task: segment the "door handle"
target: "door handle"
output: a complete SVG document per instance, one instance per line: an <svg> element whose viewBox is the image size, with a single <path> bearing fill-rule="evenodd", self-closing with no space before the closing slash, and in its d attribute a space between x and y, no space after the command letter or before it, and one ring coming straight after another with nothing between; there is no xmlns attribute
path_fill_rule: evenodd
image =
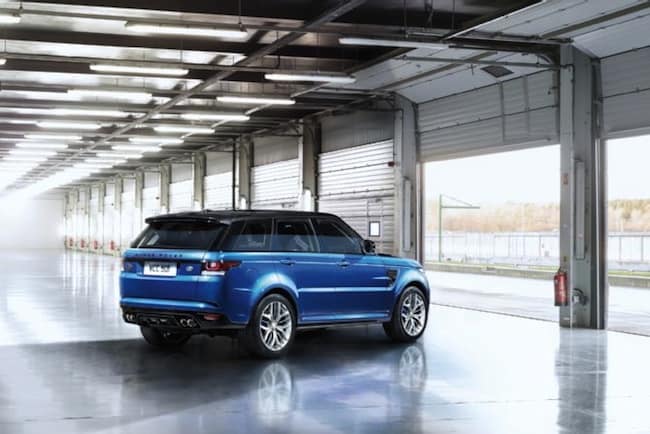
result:
<svg viewBox="0 0 650 434"><path fill-rule="evenodd" d="M295 264L296 262L295 260L289 259L281 259L280 262L281 264L290 266Z"/></svg>
<svg viewBox="0 0 650 434"><path fill-rule="evenodd" d="M338 265L341 267L347 267L351 264L349 262L344 260L344 261L339 262Z"/></svg>

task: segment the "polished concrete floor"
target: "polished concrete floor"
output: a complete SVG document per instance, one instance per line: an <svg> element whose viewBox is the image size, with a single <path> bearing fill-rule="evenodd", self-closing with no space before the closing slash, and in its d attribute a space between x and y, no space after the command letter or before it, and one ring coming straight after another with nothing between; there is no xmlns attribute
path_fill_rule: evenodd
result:
<svg viewBox="0 0 650 434"><path fill-rule="evenodd" d="M551 281L532 279L463 273L454 273L427 271L432 288L433 298L437 303L448 306L466 308L489 312L504 313L512 315L551 321L558 321L558 311L553 302L553 285ZM609 294L608 329L613 330L650 336L650 289L610 286Z"/></svg>
<svg viewBox="0 0 650 434"><path fill-rule="evenodd" d="M432 305L430 323L424 338L414 346L389 344L378 327L318 332L300 335L294 349L284 361L250 360L231 339L196 339L180 352L166 353L149 348L139 338L135 329L120 322L117 306L117 259L105 257L55 252L0 252L0 433L246 433L557 433L649 433L650 421L646 413L650 395L650 338L622 333L559 329L554 323Z"/></svg>

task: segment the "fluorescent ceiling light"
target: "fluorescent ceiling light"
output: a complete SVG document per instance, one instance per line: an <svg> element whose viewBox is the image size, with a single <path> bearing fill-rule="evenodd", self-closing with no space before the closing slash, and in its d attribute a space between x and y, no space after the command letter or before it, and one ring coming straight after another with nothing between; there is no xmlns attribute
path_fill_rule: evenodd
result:
<svg viewBox="0 0 650 434"><path fill-rule="evenodd" d="M316 74L302 74L270 73L264 75L265 79L273 81L300 81L323 82L346 84L354 83L356 80L355 76L346 75Z"/></svg>
<svg viewBox="0 0 650 434"><path fill-rule="evenodd" d="M97 72L133 74L154 75L184 76L189 73L189 69L179 68L173 68L155 67L133 66L109 64L91 64L90 69Z"/></svg>
<svg viewBox="0 0 650 434"><path fill-rule="evenodd" d="M84 123L61 121L43 121L38 123L39 127L47 129L59 129L82 130L96 130L102 127L100 124L92 123Z"/></svg>
<svg viewBox="0 0 650 434"><path fill-rule="evenodd" d="M367 38L347 37L343 37L339 39L339 43L343 45L377 46L392 47L417 48L423 48L436 50L440 50L449 48L448 44L404 39L381 39Z"/></svg>
<svg viewBox="0 0 650 434"><path fill-rule="evenodd" d="M151 152L158 152L162 149L158 146L154 146L138 145L129 144L127 145L114 145L110 148L115 151L128 152L138 152L142 153Z"/></svg>
<svg viewBox="0 0 650 434"><path fill-rule="evenodd" d="M69 146L67 144L59 143L49 143L27 142L20 142L15 144L17 148L36 149L65 149Z"/></svg>
<svg viewBox="0 0 650 434"><path fill-rule="evenodd" d="M0 24L16 24L20 22L21 21L21 17L19 14L1 13L0 14Z"/></svg>
<svg viewBox="0 0 650 434"><path fill-rule="evenodd" d="M109 99L122 99L145 100L149 100L154 96L150 93L141 91L121 89L110 90L108 89L71 89L66 92L72 95L83 97L104 98Z"/></svg>
<svg viewBox="0 0 650 434"><path fill-rule="evenodd" d="M44 157L40 157L36 156L31 157L25 156L14 156L10 155L5 157L4 157L3 161L25 162L41 162L46 160L48 158Z"/></svg>
<svg viewBox="0 0 650 434"><path fill-rule="evenodd" d="M72 135L66 135L44 134L27 134L24 136L26 139L37 140L44 140L67 141L77 141L82 140L82 136Z"/></svg>
<svg viewBox="0 0 650 434"><path fill-rule="evenodd" d="M164 137L151 137L135 137L129 138L129 142L140 144L170 144L168 145L177 144L183 144L183 139Z"/></svg>
<svg viewBox="0 0 650 434"><path fill-rule="evenodd" d="M180 35L217 38L232 39L243 39L249 34L244 30L197 26L183 25L157 24L153 24L133 22L127 22L125 26L129 30L140 33L160 34L169 35Z"/></svg>
<svg viewBox="0 0 650 434"><path fill-rule="evenodd" d="M207 121L247 121L251 118L249 116L242 114L215 113L214 113L181 113L181 118L186 120Z"/></svg>
<svg viewBox="0 0 650 434"><path fill-rule="evenodd" d="M293 105L296 101L293 99L287 98L265 97L255 97L233 96L218 96L217 101L225 103L246 104L276 105Z"/></svg>
<svg viewBox="0 0 650 434"><path fill-rule="evenodd" d="M100 152L96 154L98 158L103 159L114 159L118 160L129 159L138 159L143 158L141 154L116 153L105 152Z"/></svg>
<svg viewBox="0 0 650 434"><path fill-rule="evenodd" d="M204 134L211 134L215 131L209 127L203 127L187 125L159 125L154 127L154 131L162 133L181 133Z"/></svg>
<svg viewBox="0 0 650 434"><path fill-rule="evenodd" d="M25 156L36 156L47 157L56 155L55 151L38 150L20 149L13 149L10 151L10 155Z"/></svg>
<svg viewBox="0 0 650 434"><path fill-rule="evenodd" d="M110 168L114 165L110 163L104 163L96 162L98 163L88 162L82 162L84 163L79 163L75 164L73 168L76 169L99 169Z"/></svg>
<svg viewBox="0 0 650 434"><path fill-rule="evenodd" d="M0 66L5 65L6 63L6 59L2 58L0 58Z"/></svg>
<svg viewBox="0 0 650 434"><path fill-rule="evenodd" d="M54 116L80 116L103 117L115 117L117 118L130 116L128 115L132 114L123 111L115 110L72 109L58 108L57 109L43 110L45 114L50 114Z"/></svg>
<svg viewBox="0 0 650 434"><path fill-rule="evenodd" d="M39 122L35 120L25 120L13 119L8 121L11 124L20 124L25 125L32 124L36 124Z"/></svg>

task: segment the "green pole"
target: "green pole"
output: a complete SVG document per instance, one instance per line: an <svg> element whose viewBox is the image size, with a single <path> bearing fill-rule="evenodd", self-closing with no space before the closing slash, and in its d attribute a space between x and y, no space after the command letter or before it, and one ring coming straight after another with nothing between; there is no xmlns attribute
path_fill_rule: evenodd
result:
<svg viewBox="0 0 650 434"><path fill-rule="evenodd" d="M438 262L442 262L442 216L443 208L442 204L443 196L442 194L439 195L438 210Z"/></svg>

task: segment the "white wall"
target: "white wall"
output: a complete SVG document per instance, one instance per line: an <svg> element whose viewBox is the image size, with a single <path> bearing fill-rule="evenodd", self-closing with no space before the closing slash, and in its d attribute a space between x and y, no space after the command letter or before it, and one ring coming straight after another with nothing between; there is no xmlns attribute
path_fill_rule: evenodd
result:
<svg viewBox="0 0 650 434"><path fill-rule="evenodd" d="M32 248L45 249L64 248L63 224L64 226L63 200L59 198L33 199L22 201L11 200L11 203L0 198L0 249Z"/></svg>

